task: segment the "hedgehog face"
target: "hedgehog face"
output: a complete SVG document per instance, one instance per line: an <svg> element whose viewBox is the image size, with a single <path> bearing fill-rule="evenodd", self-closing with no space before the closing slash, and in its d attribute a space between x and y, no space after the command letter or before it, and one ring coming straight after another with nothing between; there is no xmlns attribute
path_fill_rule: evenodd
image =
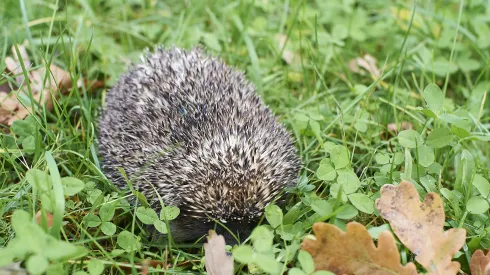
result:
<svg viewBox="0 0 490 275"><path fill-rule="evenodd" d="M244 241L250 234L253 229L257 224L259 220L257 219L251 220L247 219L226 221L220 221L220 223L216 223L210 219L203 219L202 217L188 216L184 211L180 217L170 222L170 226L172 234L172 238L177 242L190 241L194 241L202 238L201 241L204 241L203 236L207 235L210 229L214 230L219 234L224 236L227 244L237 244L236 236L240 241Z"/></svg>
<svg viewBox="0 0 490 275"><path fill-rule="evenodd" d="M202 190L192 192L185 196L185 202L180 206L181 212L181 218L171 222L174 227L178 229L173 239L180 241L185 240L195 240L207 234L210 229L214 229L218 233L224 236L228 243L237 243L233 236L237 236L240 240L244 240L258 223L263 213L264 204L269 202L269 199L264 199L257 194L253 194L254 189L234 188L223 184L220 188L216 186L211 186Z"/></svg>

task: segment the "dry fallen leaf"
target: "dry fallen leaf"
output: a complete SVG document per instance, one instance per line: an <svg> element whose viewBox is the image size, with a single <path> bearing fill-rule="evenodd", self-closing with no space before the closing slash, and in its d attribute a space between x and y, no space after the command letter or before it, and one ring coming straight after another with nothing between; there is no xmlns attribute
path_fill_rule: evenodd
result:
<svg viewBox="0 0 490 275"><path fill-rule="evenodd" d="M400 130L405 130L414 128L411 122L402 122L400 123L391 123L387 125L387 129L396 133L398 133L398 126L400 126Z"/></svg>
<svg viewBox="0 0 490 275"><path fill-rule="evenodd" d="M229 275L233 274L234 266L233 257L227 255L225 248L226 243L224 237L220 235L217 235L215 231L210 230L208 234L207 241L204 245L205 255L205 264L206 270L209 275Z"/></svg>
<svg viewBox="0 0 490 275"><path fill-rule="evenodd" d="M351 71L357 73L361 75L366 75L366 72L368 72L372 79L376 81L382 76L385 66L381 70L376 64L376 59L372 56L366 53L363 57L359 57L349 61L348 66ZM385 88L389 87L389 85L386 81L382 80L378 84ZM348 81L344 74L340 77L346 81Z"/></svg>
<svg viewBox="0 0 490 275"><path fill-rule="evenodd" d="M471 259L470 266L471 274L474 275L490 275L490 252L485 255L483 251L479 249L474 252Z"/></svg>
<svg viewBox="0 0 490 275"><path fill-rule="evenodd" d="M381 136L383 140L388 140L392 137L397 135L400 129L400 131L401 131L414 128L411 122L402 122L400 123L389 123L387 126L387 131L383 131L381 132Z"/></svg>
<svg viewBox="0 0 490 275"><path fill-rule="evenodd" d="M14 262L12 263L11 263L6 266L0 267L0 275L28 275L27 271L22 267L21 268L21 263L23 262Z"/></svg>
<svg viewBox="0 0 490 275"><path fill-rule="evenodd" d="M144 260L142 264L142 267L140 275L148 275L148 264L146 260Z"/></svg>
<svg viewBox="0 0 490 275"><path fill-rule="evenodd" d="M291 50L286 44L287 40L287 36L283 34L276 34L275 37L276 42L277 40L278 45L278 49L279 51L283 49L284 48L282 54L282 58L286 63L295 65L295 66L300 64L300 62L298 54ZM285 49L284 47L286 45Z"/></svg>
<svg viewBox="0 0 490 275"><path fill-rule="evenodd" d="M133 267L138 270L139 274L142 275L149 274L150 272L150 267L158 269L167 269L172 267L172 265L159 260L145 259L141 262L140 266L133 263L127 262L124 261L119 263L121 264L120 269L124 271L124 274L132 274L132 269ZM179 265L174 265L177 266Z"/></svg>
<svg viewBox="0 0 490 275"><path fill-rule="evenodd" d="M460 267L459 262L451 262L452 258L459 249L464 245L466 233L464 229L453 229L443 232L443 228L445 216L443 205L439 195L435 193L428 193L423 203L420 202L419 195L413 185L407 181L402 181L398 186L392 185L384 185L381 190L381 196L376 202L376 206L382 217L389 221L392 228L395 233L400 240L410 251L416 255L416 259L422 266L426 268L429 274L457 274Z"/></svg>
<svg viewBox="0 0 490 275"><path fill-rule="evenodd" d="M400 263L400 256L393 235L388 231L384 231L379 236L377 248L370 235L364 226L356 222L348 222L346 232L341 231L340 229L333 225L325 223L314 223L313 228L315 238L305 238L302 244L302 248L310 253L315 261L315 270L327 270L339 274L374 274L379 275L398 274L402 275L407 274L417 274L415 265L412 262L404 266Z"/></svg>
<svg viewBox="0 0 490 275"><path fill-rule="evenodd" d="M29 98L29 90L27 85L29 85L32 93L32 98L41 105L45 105L50 110L52 106L51 95L58 96L61 88L68 89L72 86L70 74L52 63L47 72L46 65L32 71L32 65L24 45L17 45L24 66L28 72L28 81L25 80L21 64L14 45L12 51L13 57L6 57L5 62L7 66L7 71L14 75L16 82L22 86L16 90L6 91L0 91L0 124L12 125L15 120L25 118L32 110L31 106L24 106L19 100L20 97L24 97ZM79 88L82 84L83 80L80 80L77 84Z"/></svg>
<svg viewBox="0 0 490 275"><path fill-rule="evenodd" d="M53 215L49 212L47 212L46 215L47 221L47 225L49 229L52 225L53 219ZM39 224L41 223L41 216L42 214L40 209L36 214L36 223Z"/></svg>
<svg viewBox="0 0 490 275"><path fill-rule="evenodd" d="M362 58L360 57L353 59L349 61L349 69L354 72L362 74L364 74L364 72L361 68L370 73L373 77L373 78L377 79L381 76L381 72L379 68L377 67L376 63L376 59L372 56L368 54L365 54Z"/></svg>

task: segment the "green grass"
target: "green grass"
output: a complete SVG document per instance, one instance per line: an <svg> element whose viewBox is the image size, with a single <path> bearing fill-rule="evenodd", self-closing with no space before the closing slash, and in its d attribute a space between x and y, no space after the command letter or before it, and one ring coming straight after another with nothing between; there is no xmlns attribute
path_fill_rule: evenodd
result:
<svg viewBox="0 0 490 275"><path fill-rule="evenodd" d="M143 50L157 45L191 47L201 44L211 53L218 55L229 64L244 70L265 101L294 135L304 166L299 184L283 211L284 232L271 233L282 272L295 265L299 245L315 221L326 221L343 228L348 221L356 220L371 228L387 224L372 207L381 186L406 179L413 182L421 195L434 191L441 195L445 205L447 228L462 227L467 230L467 244L457 256L464 271L468 271L468 261L474 249L490 249L490 225L487 199L490 173L490 116L488 94L490 86L490 8L485 1L420 1L416 4L406 1L310 1L288 0L225 1L81 0L77 1L3 0L0 6L0 68L5 68L4 57L13 55L10 46L25 42L35 68L53 63L68 71L74 84L82 77L90 83L97 80L105 82L106 88L72 88L54 101L52 111L36 105L30 117L11 126L0 125L0 246L15 247L20 254L39 255L48 240L63 240L88 250L82 251L71 246L49 266L52 275L86 270L87 262L93 275L103 263L107 274L115 274L123 270L139 274L143 258L164 262L168 273L204 272L203 249L198 245L167 245L149 240L129 196L123 196L104 176L97 155L97 118L106 92L131 62L137 62ZM52 229L17 232L33 222L19 214L16 227L12 214L15 209L25 209L31 218L39 210L53 212L54 220ZM362 73L357 72L349 65L352 59L362 58L366 53L373 57L380 74L374 75L361 68ZM67 185L84 187L65 199L62 191ZM46 263L44 257L32 257L25 264L39 267ZM15 85L15 79L4 72L0 77L0 84ZM434 129L441 129L442 140L432 141ZM414 131L400 132L405 123L410 123ZM237 264L237 273L250 271L247 266ZM12 242L15 235L23 236L25 242ZM286 43L281 45L280 36L287 37ZM403 259L410 262L414 256L408 255Z"/></svg>

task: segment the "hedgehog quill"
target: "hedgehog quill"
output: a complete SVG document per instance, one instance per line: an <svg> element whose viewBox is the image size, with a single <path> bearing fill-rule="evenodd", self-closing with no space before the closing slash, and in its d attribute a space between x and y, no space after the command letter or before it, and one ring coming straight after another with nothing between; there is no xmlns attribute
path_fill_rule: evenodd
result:
<svg viewBox="0 0 490 275"><path fill-rule="evenodd" d="M172 235L176 242L192 241L202 237L215 226L214 220L218 221L243 239L248 236L264 212L264 208L286 187L295 185L301 164L291 136L256 93L255 87L247 81L243 73L227 65L217 58L206 54L200 49L158 48L155 52L147 53L140 64L133 65L108 92L99 123L99 149L105 174L118 188L126 188L127 184L118 169L124 169L135 188L146 196L157 211L160 206L155 188L165 204L176 206L182 211L178 218L169 222ZM224 235L228 242L231 238L226 230L217 228L217 232Z"/></svg>

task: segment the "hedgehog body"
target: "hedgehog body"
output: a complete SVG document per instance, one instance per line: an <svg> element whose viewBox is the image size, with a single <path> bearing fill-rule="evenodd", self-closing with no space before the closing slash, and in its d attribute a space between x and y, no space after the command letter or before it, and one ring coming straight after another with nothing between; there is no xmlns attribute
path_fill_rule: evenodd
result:
<svg viewBox="0 0 490 275"><path fill-rule="evenodd" d="M247 81L243 73L228 66L218 59L204 54L201 50L164 49L160 48L144 57L142 63L134 66L122 76L108 94L99 123L99 147L104 171L109 179L121 189L128 186L118 169L123 168L135 188L146 196L155 208L159 208L158 193L165 204L180 207L181 213L178 218L170 222L172 236L177 241L196 240L213 228L217 220L233 232L245 237L256 224L266 206L287 186L293 186L296 182L300 162L290 135L256 94L254 86Z"/></svg>

